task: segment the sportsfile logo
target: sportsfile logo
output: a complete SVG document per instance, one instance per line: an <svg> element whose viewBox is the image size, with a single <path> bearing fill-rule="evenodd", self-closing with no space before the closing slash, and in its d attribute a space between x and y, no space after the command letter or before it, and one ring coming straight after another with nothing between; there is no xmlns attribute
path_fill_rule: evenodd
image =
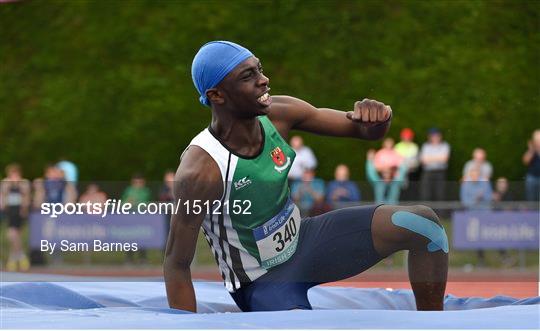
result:
<svg viewBox="0 0 540 331"><path fill-rule="evenodd" d="M235 182L234 183L235 190L238 190L251 184L252 183L250 179L246 176Z"/></svg>

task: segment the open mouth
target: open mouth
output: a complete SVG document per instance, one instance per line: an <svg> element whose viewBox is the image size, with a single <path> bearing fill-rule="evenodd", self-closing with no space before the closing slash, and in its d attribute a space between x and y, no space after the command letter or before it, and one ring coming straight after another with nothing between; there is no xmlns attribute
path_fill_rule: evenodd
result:
<svg viewBox="0 0 540 331"><path fill-rule="evenodd" d="M271 104L272 100L272 99L269 93L267 91L266 93L259 97L257 100L261 105L265 106L269 106Z"/></svg>

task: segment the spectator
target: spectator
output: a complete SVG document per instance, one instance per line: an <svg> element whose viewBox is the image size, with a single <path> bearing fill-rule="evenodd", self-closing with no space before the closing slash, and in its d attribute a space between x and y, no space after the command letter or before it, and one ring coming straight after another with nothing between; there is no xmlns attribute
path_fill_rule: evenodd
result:
<svg viewBox="0 0 540 331"><path fill-rule="evenodd" d="M159 200L165 202L172 202L174 201L173 190L175 174L175 172L171 170L169 170L165 172L163 179L163 184L161 188L159 196Z"/></svg>
<svg viewBox="0 0 540 331"><path fill-rule="evenodd" d="M462 205L466 208L472 210L477 209L488 209L491 207L492 197L492 190L490 182L487 180L481 178L481 169L476 166L469 168L467 173L465 174L464 179L461 185L460 198ZM478 260L478 266L485 266L485 255L483 250L477 250Z"/></svg>
<svg viewBox="0 0 540 331"><path fill-rule="evenodd" d="M32 187L34 192L32 202L32 209L37 210L39 210L41 206L41 203L45 201L44 178L40 177L35 179L32 182Z"/></svg>
<svg viewBox="0 0 540 331"><path fill-rule="evenodd" d="M86 188L85 192L80 196L79 201L81 203L89 203L93 205L89 211L85 208L82 210L92 215L102 214L107 200L107 194L101 190L99 186L95 183L90 183ZM82 252L85 264L90 264L91 260L91 255L89 251ZM95 209L98 205L102 210Z"/></svg>
<svg viewBox="0 0 540 331"><path fill-rule="evenodd" d="M79 202L84 203L91 202L89 203L96 204L101 204L103 207L105 204L107 199L107 195L105 192L101 191L100 187L95 183L90 183L86 188L85 192L80 196L79 201Z"/></svg>
<svg viewBox="0 0 540 331"><path fill-rule="evenodd" d="M334 175L335 179L328 184L326 198L327 202L331 204L339 202L353 202L360 201L360 192L358 187L355 182L349 180L350 173L348 168L345 164L341 164L336 167Z"/></svg>
<svg viewBox="0 0 540 331"><path fill-rule="evenodd" d="M418 191L419 167L419 146L413 141L414 137L414 131L409 128L403 128L400 134L401 141L395 145L395 151L403 158L407 168L407 175L404 182L403 189L403 194L406 199L415 201L419 199Z"/></svg>
<svg viewBox="0 0 540 331"><path fill-rule="evenodd" d="M406 164L403 161L399 167L395 166L390 168L385 168L379 173L376 169L374 162L377 153L372 149L370 149L367 154L366 165L366 173L368 180L373 187L375 195L375 202L379 203L398 204L401 188L403 185L403 180L407 172Z"/></svg>
<svg viewBox="0 0 540 331"><path fill-rule="evenodd" d="M37 187L36 197L40 199L34 203L39 207L43 202L52 203L67 203L76 201L77 194L74 185L71 183L66 181L64 173L61 169L54 165L47 165L45 168L45 173L44 180L39 180L35 181L35 186L42 185L42 188Z"/></svg>
<svg viewBox="0 0 540 331"><path fill-rule="evenodd" d="M290 141L290 145L294 150L296 154L295 160L291 166L288 177L292 182L302 180L304 169L316 169L317 165L317 160L312 150L308 147L304 145L303 138L300 136L293 136Z"/></svg>
<svg viewBox="0 0 540 331"><path fill-rule="evenodd" d="M465 176L473 166L480 170L480 180L490 180L493 172L493 168L490 162L486 160L486 153L484 149L480 148L475 148L472 155L472 160L467 161L463 169L463 176Z"/></svg>
<svg viewBox="0 0 540 331"><path fill-rule="evenodd" d="M418 145L413 141L414 137L414 133L412 129L408 128L404 128L400 134L401 141L396 144L395 149L396 153L401 156L406 164L409 174L417 170L419 165L418 155L419 151Z"/></svg>
<svg viewBox="0 0 540 331"><path fill-rule="evenodd" d="M493 193L493 199L495 209L498 210L513 209L511 208L505 208L498 205L500 202L509 201L514 201L513 196L509 190L509 185L508 181L505 177L501 177L496 180L495 189ZM509 267L516 263L516 259L510 255L508 251L503 249L499 249L499 255L503 265ZM482 255L484 253L479 253Z"/></svg>
<svg viewBox="0 0 540 331"><path fill-rule="evenodd" d="M9 245L9 249L8 260L6 266L7 271L27 271L30 266L30 262L22 247L21 233L21 229L24 219L28 216L30 204L30 182L22 177L22 172L19 164L11 164L6 167L6 173L7 177L1 181L0 188L0 208L6 216L8 220L8 229L6 234Z"/></svg>
<svg viewBox="0 0 540 331"><path fill-rule="evenodd" d="M528 140L528 150L524 154L522 158L523 162L527 167L527 171L525 180L526 190L526 197L528 201L540 201L540 129L538 129L533 132L532 140Z"/></svg>
<svg viewBox="0 0 540 331"><path fill-rule="evenodd" d="M175 201L173 194L173 190L175 175L175 171L169 170L164 173L163 184L159 196L159 201L163 202L167 202L167 203ZM170 228L170 218L172 214L172 210L167 210L166 216L164 214L165 230L165 242L166 242Z"/></svg>
<svg viewBox="0 0 540 331"><path fill-rule="evenodd" d="M492 190L490 182L481 178L481 170L477 167L472 167L467 172L461 185L460 198L462 205L469 209L489 209L492 201Z"/></svg>
<svg viewBox="0 0 540 331"><path fill-rule="evenodd" d="M397 168L400 166L403 161L403 157L402 157L395 151L394 146L394 140L391 138L386 138L383 142L382 148L375 154L373 162L376 170L380 172L387 171L390 169Z"/></svg>
<svg viewBox="0 0 540 331"><path fill-rule="evenodd" d="M73 162L69 161L64 157L62 157L58 163L56 164L56 168L57 167L63 171L65 175L65 180L72 184L76 186L78 179L78 168Z"/></svg>
<svg viewBox="0 0 540 331"><path fill-rule="evenodd" d="M436 200L444 200L445 196L446 182L446 173L450 151L450 147L448 143L442 140L442 134L439 129L433 128L428 131L428 141L422 145L420 153L420 161L422 165L421 186L421 199L425 201Z"/></svg>
<svg viewBox="0 0 540 331"><path fill-rule="evenodd" d="M138 204L145 203L149 202L151 198L151 194L150 190L146 186L146 182L143 176L139 174L135 174L131 180L131 184L125 190L122 196L122 203L130 203L132 208L135 209Z"/></svg>
<svg viewBox="0 0 540 331"><path fill-rule="evenodd" d="M77 198L77 191L74 182L70 182L66 180L64 171L56 165L49 165L46 170L44 185L45 195L46 202L51 203L63 203L63 204L76 202ZM63 263L63 258L61 254L58 250L51 254L53 264L59 264Z"/></svg>
<svg viewBox="0 0 540 331"><path fill-rule="evenodd" d="M501 177L496 180L495 189L493 193L493 198L492 200L496 203L506 201L514 201L514 199L513 195L509 191L509 186L508 181L505 177ZM501 208L496 208L499 209Z"/></svg>
<svg viewBox="0 0 540 331"><path fill-rule="evenodd" d="M303 217L311 214L311 210L316 204L320 204L324 202L325 185L323 180L315 177L315 170L309 168L304 170L303 176L301 181L297 181L292 184L291 193L293 199L298 206Z"/></svg>
<svg viewBox="0 0 540 331"><path fill-rule="evenodd" d="M130 186L127 187L122 196L122 203L130 203L133 210L137 210L137 205L150 202L151 196L151 192L146 186L146 182L144 178L141 174L136 174L132 177ZM138 251L140 259L138 263L146 263L146 258L147 254L145 249L139 249ZM134 251L126 251L126 262L130 263L134 262Z"/></svg>

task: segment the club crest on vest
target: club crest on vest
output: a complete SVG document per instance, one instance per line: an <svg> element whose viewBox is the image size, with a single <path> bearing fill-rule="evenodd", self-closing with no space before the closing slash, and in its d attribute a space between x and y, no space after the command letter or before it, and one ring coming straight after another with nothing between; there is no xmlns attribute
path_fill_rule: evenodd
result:
<svg viewBox="0 0 540 331"><path fill-rule="evenodd" d="M275 147L270 154L275 165L274 169L280 173L286 169L287 169L290 164L290 157L286 157L284 153L281 149L280 147Z"/></svg>

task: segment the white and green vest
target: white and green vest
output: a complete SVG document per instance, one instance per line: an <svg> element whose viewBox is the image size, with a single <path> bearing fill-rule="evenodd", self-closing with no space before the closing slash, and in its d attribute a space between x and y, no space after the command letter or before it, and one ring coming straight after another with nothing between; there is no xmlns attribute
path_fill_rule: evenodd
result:
<svg viewBox="0 0 540 331"><path fill-rule="evenodd" d="M206 215L202 226L204 235L211 248L224 280L226 288L231 292L235 292L241 285L253 281L264 274L271 268L288 260L295 252L299 236L300 216L297 206L291 201L287 178L290 167L295 157L295 152L280 135L269 119L263 115L259 119L264 139L262 151L254 157L244 157L236 154L223 145L207 127L189 143L203 148L216 162L220 170L224 185L224 193L219 203L214 204L211 213Z"/></svg>

